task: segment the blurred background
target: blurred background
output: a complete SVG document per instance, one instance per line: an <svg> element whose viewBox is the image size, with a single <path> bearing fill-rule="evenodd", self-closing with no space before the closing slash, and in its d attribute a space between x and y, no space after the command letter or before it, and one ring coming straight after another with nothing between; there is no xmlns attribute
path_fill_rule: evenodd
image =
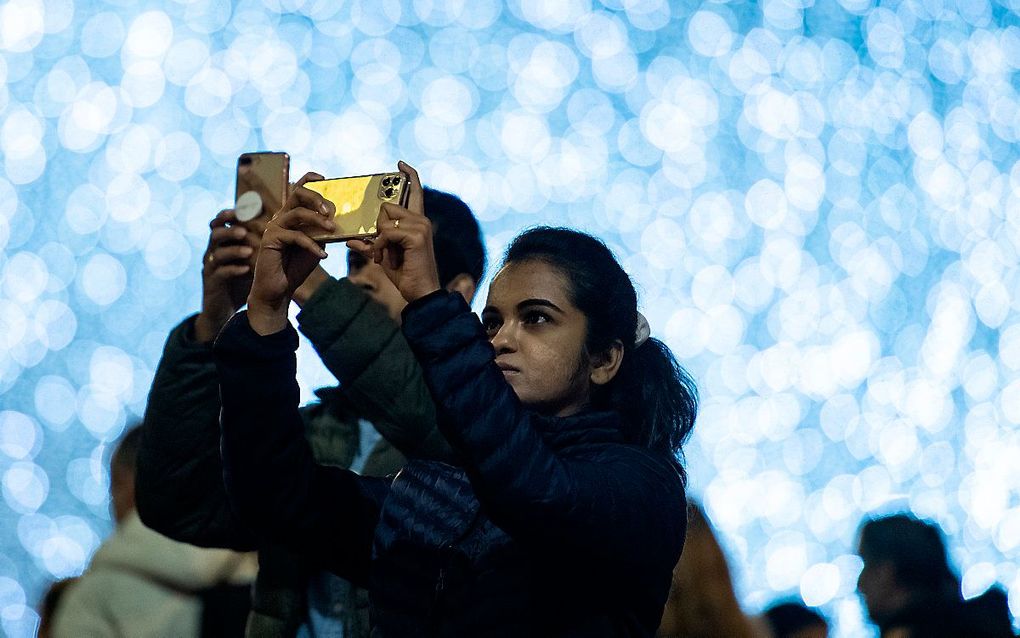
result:
<svg viewBox="0 0 1020 638"><path fill-rule="evenodd" d="M348 0L187 1L6 0L0 10L0 622L10 636L34 631L36 602L50 580L79 573L112 525L108 507L107 445L142 414L153 370L170 327L200 307L200 260L208 238L208 219L232 203L235 159L246 150L290 152L292 180L311 169L331 177L389 170L400 157L417 166L426 184L462 195L482 221L492 264L515 233L539 222L580 227L609 241L639 286L643 313L699 381L703 405L687 455L692 492L701 497L731 559L740 598L751 612L784 595L799 595L834 619L836 636L868 635L856 593L855 535L862 516L904 510L937 521L947 533L966 596L1001 581L1020 615L1020 304L1020 146L1020 2L1016 0L766 0L760 3L651 0ZM307 346L299 355L304 391L334 382ZM329 270L342 275L344 249L333 246Z"/></svg>

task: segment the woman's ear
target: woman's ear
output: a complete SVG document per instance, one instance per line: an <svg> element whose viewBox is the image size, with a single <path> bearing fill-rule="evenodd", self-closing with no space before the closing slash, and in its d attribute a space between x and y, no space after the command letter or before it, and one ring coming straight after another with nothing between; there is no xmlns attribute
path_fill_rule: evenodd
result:
<svg viewBox="0 0 1020 638"><path fill-rule="evenodd" d="M476 283L467 273L461 273L446 285L447 290L452 291L459 292L466 300L470 305L476 292Z"/></svg>
<svg viewBox="0 0 1020 638"><path fill-rule="evenodd" d="M609 383L617 374L622 363L625 354L623 343L616 339L607 349L596 355L592 359L592 365L590 375L590 379L593 384L601 386Z"/></svg>

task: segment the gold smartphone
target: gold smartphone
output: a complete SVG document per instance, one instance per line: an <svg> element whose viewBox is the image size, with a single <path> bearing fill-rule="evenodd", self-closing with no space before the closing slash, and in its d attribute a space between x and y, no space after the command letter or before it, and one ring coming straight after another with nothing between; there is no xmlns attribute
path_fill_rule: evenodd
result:
<svg viewBox="0 0 1020 638"><path fill-rule="evenodd" d="M281 152L253 152L240 155L237 163L235 199L235 213L239 223L246 223L264 217L263 222L267 222L280 211L287 198L289 175L289 154Z"/></svg>
<svg viewBox="0 0 1020 638"><path fill-rule="evenodd" d="M315 241L326 242L333 242L374 237L379 233L376 226L382 203L387 202L394 203L406 207L409 195L408 178L403 172L391 172L363 176L349 177L310 182L305 182L304 187L318 193L334 204L336 211L333 219L337 229L331 234L310 235Z"/></svg>

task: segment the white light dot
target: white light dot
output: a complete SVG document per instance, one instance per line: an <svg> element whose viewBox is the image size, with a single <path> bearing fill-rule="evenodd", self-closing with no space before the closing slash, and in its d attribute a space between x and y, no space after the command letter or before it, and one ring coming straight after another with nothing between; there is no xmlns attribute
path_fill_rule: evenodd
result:
<svg viewBox="0 0 1020 638"><path fill-rule="evenodd" d="M0 452L15 460L23 460L31 455L37 444L41 433L37 433L37 427L30 417L22 413L13 411L2 411L0 415Z"/></svg>
<svg viewBox="0 0 1020 638"><path fill-rule="evenodd" d="M159 58L166 52L172 42L174 33L173 25L169 17L161 11L147 11L140 15L131 23L122 51L122 55L127 58Z"/></svg>
<svg viewBox="0 0 1020 638"><path fill-rule="evenodd" d="M702 10L695 13L689 20L687 34L690 43L695 52L707 57L718 57L730 51L735 38L733 33L723 17L711 11Z"/></svg>
<svg viewBox="0 0 1020 638"><path fill-rule="evenodd" d="M40 418L54 430L59 431L66 429L75 413L76 392L69 382L64 378L53 375L48 375L40 378L36 385L35 392L35 407Z"/></svg>
<svg viewBox="0 0 1020 638"><path fill-rule="evenodd" d="M21 514L36 512L46 499L49 492L49 478L42 468L31 462L24 461L12 464L4 473L2 479L2 490L5 501L12 509Z"/></svg>
<svg viewBox="0 0 1020 638"><path fill-rule="evenodd" d="M814 607L828 604L837 595L840 584L840 571L836 566L829 563L820 563L809 567L800 580L800 594L806 605Z"/></svg>
<svg viewBox="0 0 1020 638"><path fill-rule="evenodd" d="M199 165L201 157L201 151L198 144L190 134L178 131L165 136L156 147L154 159L159 174L169 181L182 181L192 177Z"/></svg>
<svg viewBox="0 0 1020 638"><path fill-rule="evenodd" d="M86 295L92 302L101 306L108 306L121 297L127 284L127 274L122 264L116 258L104 253L99 253L90 258L87 262L80 275L82 288Z"/></svg>

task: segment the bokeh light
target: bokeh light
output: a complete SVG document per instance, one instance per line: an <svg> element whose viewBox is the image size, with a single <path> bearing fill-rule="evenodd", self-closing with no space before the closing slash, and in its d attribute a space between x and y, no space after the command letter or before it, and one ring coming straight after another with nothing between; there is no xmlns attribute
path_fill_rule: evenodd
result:
<svg viewBox="0 0 1020 638"><path fill-rule="evenodd" d="M0 619L8 635L31 635L37 618L31 608L50 579L79 573L111 526L108 509L107 445L139 418L166 333L200 303L200 269L210 218L232 200L234 160L243 150L284 150L292 155L292 179L311 169L332 176L389 170L399 157L415 163L426 182L464 196L482 221L493 262L518 230L538 223L574 225L607 239L639 286L643 313L698 379L704 406L687 453L691 482L730 553L739 593L750 612L793 593L834 617L836 637L869 632L853 587L861 564L853 554L856 528L868 514L907 510L938 521L949 532L967 596L1001 581L1020 616L1020 575L1013 560L1020 545L1020 304L1013 293L1020 282L1020 94L1020 23L1017 2L885 3L857 0L674 3L667 0L283 2L104 4L10 0L0 5L0 502ZM333 380L308 348L300 350L298 370L305 397ZM327 262L340 274L341 254Z"/></svg>

